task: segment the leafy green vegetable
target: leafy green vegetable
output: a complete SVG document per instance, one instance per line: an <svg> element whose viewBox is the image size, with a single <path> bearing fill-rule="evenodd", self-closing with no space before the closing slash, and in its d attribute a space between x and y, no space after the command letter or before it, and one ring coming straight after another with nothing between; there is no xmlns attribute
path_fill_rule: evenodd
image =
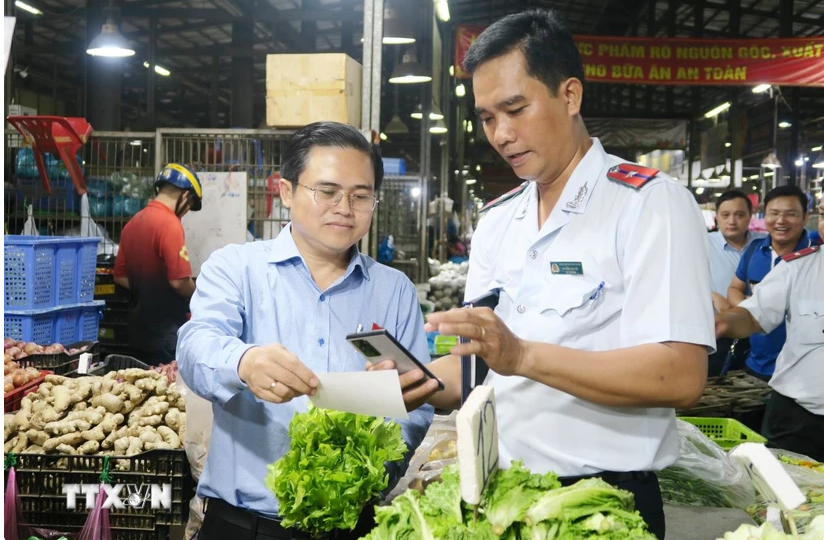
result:
<svg viewBox="0 0 824 540"><path fill-rule="evenodd" d="M487 487L480 505L477 522L473 509L461 501L458 465L449 465L443 469L440 483L429 484L423 495L411 489L395 499L390 506L376 508L377 527L362 540L518 540L649 540L655 540L638 512L634 511L634 499L631 493L616 488L597 478L583 480L562 489L556 475L550 473L543 475L530 473L521 462L513 462L510 469L498 471Z"/></svg>
<svg viewBox="0 0 824 540"><path fill-rule="evenodd" d="M364 505L388 486L388 475L385 470L385 462L402 460L407 449L398 424L373 417L311 407L308 412L294 415L289 427L290 449L281 459L270 465L264 483L277 497L283 527L294 527L314 534L318 534L336 529L354 529Z"/></svg>
<svg viewBox="0 0 824 540"><path fill-rule="evenodd" d="M533 504L540 495L549 490L555 489L561 486L556 474L550 472L543 475L533 474L523 466L523 461L513 461L509 469L501 470L496 473L484 495L483 510L488 521L492 524L495 534L500 535L515 522L523 520L526 512Z"/></svg>
<svg viewBox="0 0 824 540"><path fill-rule="evenodd" d="M634 498L630 492L619 490L599 478L586 478L570 486L545 492L526 513L524 520L527 524L532 524L547 520L572 520L605 510L613 509L624 510L632 510L634 505Z"/></svg>

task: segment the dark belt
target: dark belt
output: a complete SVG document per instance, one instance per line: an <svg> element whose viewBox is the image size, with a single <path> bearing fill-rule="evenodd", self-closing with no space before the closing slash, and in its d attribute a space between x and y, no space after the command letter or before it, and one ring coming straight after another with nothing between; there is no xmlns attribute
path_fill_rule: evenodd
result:
<svg viewBox="0 0 824 540"><path fill-rule="evenodd" d="M560 477L559 480L565 485L570 485L580 480L591 478L600 478L611 485L615 485L643 479L653 476L655 473L648 471L639 471L619 472L606 471L599 473L590 475L574 476Z"/></svg>
<svg viewBox="0 0 824 540"><path fill-rule="evenodd" d="M317 536L313 536L295 529L282 527L280 518L270 518L251 511L236 507L227 503L221 499L209 498L206 502L206 513L211 514L220 519L233 525L247 530L254 531L258 534L289 540L315 540L319 539L334 540L338 538L340 534L336 531Z"/></svg>

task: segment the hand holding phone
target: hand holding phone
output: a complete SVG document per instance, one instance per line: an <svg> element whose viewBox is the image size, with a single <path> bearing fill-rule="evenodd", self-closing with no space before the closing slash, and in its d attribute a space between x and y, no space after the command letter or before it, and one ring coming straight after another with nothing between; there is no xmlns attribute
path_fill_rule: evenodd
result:
<svg viewBox="0 0 824 540"><path fill-rule="evenodd" d="M360 332L348 335L346 339L372 363L377 364L384 360L392 360L400 375L415 369L420 369L424 375L421 383L433 379L437 381L439 390L445 389L443 382L436 378L426 366L419 361L385 329L381 329L365 332Z"/></svg>

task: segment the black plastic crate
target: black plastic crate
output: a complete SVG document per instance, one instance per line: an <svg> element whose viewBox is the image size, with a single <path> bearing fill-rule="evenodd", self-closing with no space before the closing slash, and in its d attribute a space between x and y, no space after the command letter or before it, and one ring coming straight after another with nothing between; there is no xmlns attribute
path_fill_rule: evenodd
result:
<svg viewBox="0 0 824 540"><path fill-rule="evenodd" d="M86 346L87 350L73 354L64 353L32 355L16 361L22 367L34 367L38 369L48 370L57 375L64 375L77 368L81 354L86 353L92 354L92 363L99 363L100 349L99 342L85 341L64 345L65 350L76 349Z"/></svg>
<svg viewBox="0 0 824 540"><path fill-rule="evenodd" d="M101 322L98 332L98 337L101 342L108 345L117 344L128 343L129 339L129 328L127 323L121 323Z"/></svg>
<svg viewBox="0 0 824 540"><path fill-rule="evenodd" d="M18 490L28 520L32 524L46 528L82 527L86 517L85 496L77 496L77 510L66 509L66 496L63 492L64 484L98 484L107 456L97 455L92 456L27 454L21 454L17 456L16 475ZM189 502L194 493L194 484L185 450L154 450L128 457L108 456L112 484L138 485L171 484L172 509L152 509L149 503L143 508L135 508L128 506L124 509L110 508L111 527L131 529L152 530L155 526L185 524L188 518ZM127 470L118 470L118 464L128 464Z"/></svg>
<svg viewBox="0 0 824 540"><path fill-rule="evenodd" d="M135 368L144 369L151 369L148 365L133 357L124 355L108 355L103 362L96 364L90 364L88 371L85 375L102 376L112 371ZM83 376L78 374L76 370L67 374L68 377Z"/></svg>

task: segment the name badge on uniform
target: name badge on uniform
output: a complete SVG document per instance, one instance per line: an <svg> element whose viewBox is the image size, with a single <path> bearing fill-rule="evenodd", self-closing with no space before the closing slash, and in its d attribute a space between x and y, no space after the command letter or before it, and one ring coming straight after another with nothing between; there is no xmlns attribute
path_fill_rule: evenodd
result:
<svg viewBox="0 0 824 540"><path fill-rule="evenodd" d="M551 262L551 274L572 275L583 275L583 267L581 262Z"/></svg>

